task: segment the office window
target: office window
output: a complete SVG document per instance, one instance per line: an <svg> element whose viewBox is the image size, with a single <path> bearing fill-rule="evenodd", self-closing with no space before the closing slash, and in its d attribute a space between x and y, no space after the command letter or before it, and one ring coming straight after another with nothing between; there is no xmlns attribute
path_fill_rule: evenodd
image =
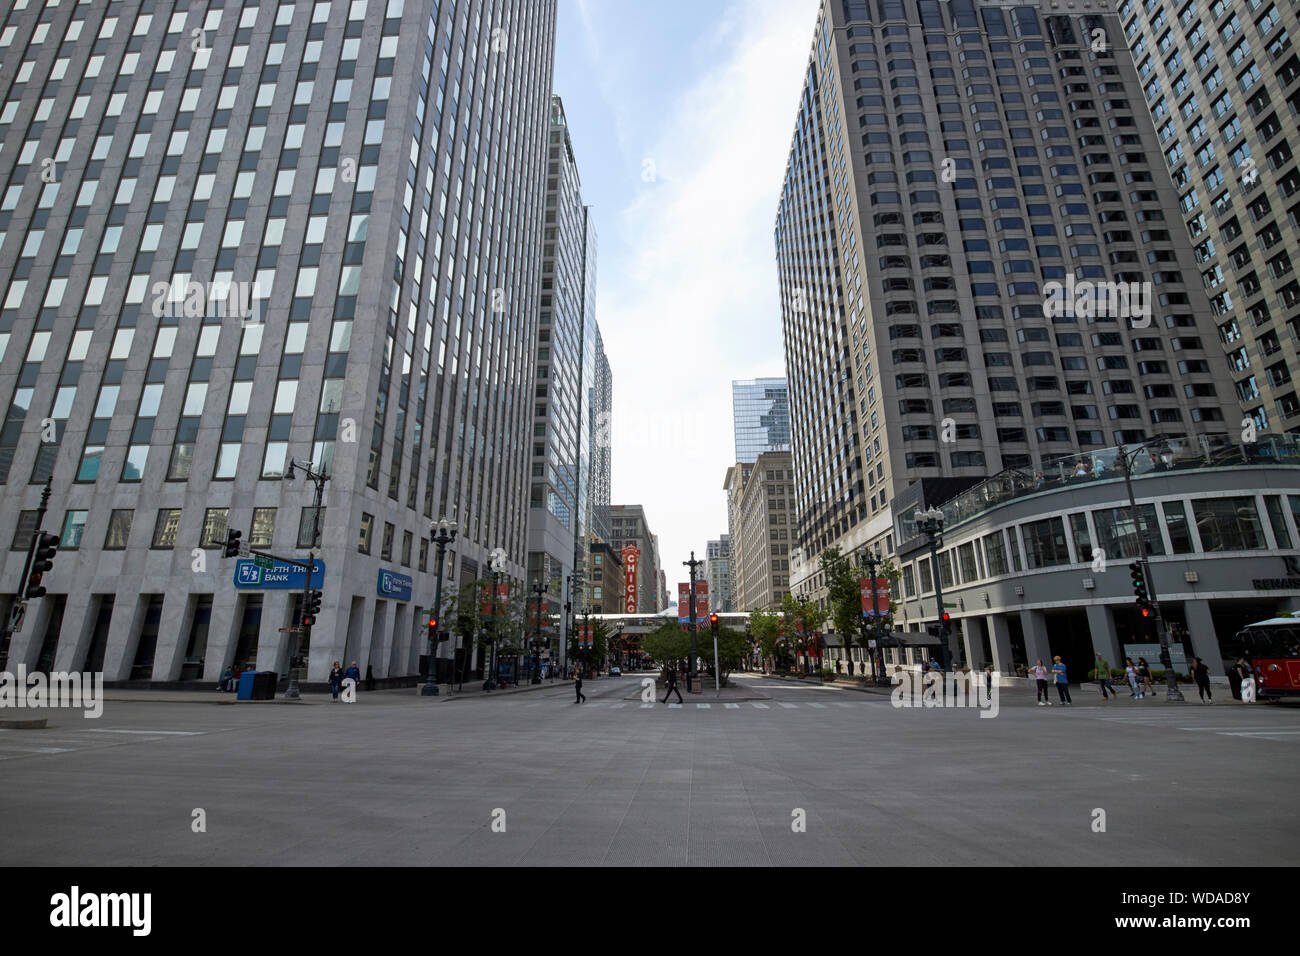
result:
<svg viewBox="0 0 1300 956"><path fill-rule="evenodd" d="M1060 516L1039 521L1027 523L1021 526L1025 541L1027 568L1032 569L1068 564L1069 558L1063 524Z"/></svg>
<svg viewBox="0 0 1300 956"><path fill-rule="evenodd" d="M227 533L229 508L207 508L205 512L203 527L201 533L200 548L219 548L224 546Z"/></svg>
<svg viewBox="0 0 1300 956"><path fill-rule="evenodd" d="M60 549L78 549L83 536L88 513L84 510L70 510L66 512L59 545Z"/></svg>
<svg viewBox="0 0 1300 956"><path fill-rule="evenodd" d="M155 549L170 549L175 547L181 512L181 509L159 509L156 520L151 547Z"/></svg>
<svg viewBox="0 0 1300 956"><path fill-rule="evenodd" d="M134 509L115 509L111 512L104 544L104 550L121 550L126 548L133 522Z"/></svg>
<svg viewBox="0 0 1300 956"><path fill-rule="evenodd" d="M253 509L252 520L248 544L253 547L268 548L272 546L276 513L277 509L273 507L260 507Z"/></svg>
<svg viewBox="0 0 1300 956"><path fill-rule="evenodd" d="M317 509L313 506L305 506L301 509L300 522L297 539L297 548L319 548L325 520L326 508L322 506L317 514ZM313 539L313 527L316 531Z"/></svg>
<svg viewBox="0 0 1300 956"><path fill-rule="evenodd" d="M372 545L372 537L374 516L364 512L361 517L361 521L358 548L359 553L370 554Z"/></svg>

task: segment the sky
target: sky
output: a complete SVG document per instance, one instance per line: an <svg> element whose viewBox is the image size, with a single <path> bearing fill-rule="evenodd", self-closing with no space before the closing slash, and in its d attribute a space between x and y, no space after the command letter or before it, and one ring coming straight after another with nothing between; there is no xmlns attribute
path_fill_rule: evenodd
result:
<svg viewBox="0 0 1300 956"><path fill-rule="evenodd" d="M598 240L596 313L613 375L612 504L643 504L651 531L657 534L670 593L687 572L681 563L727 531L725 472L734 461L731 380L785 375L773 227L818 7L817 0L666 0L650 4L618 0L559 0L554 89L563 100L586 204L593 207Z"/></svg>

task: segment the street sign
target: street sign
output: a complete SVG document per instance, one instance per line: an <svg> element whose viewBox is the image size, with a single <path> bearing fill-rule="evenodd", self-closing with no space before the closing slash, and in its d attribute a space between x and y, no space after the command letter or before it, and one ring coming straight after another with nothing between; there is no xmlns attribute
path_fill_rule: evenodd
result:
<svg viewBox="0 0 1300 956"><path fill-rule="evenodd" d="M276 561L272 558L267 556L254 554L251 559L252 563L259 568L270 569L274 567Z"/></svg>
<svg viewBox="0 0 1300 956"><path fill-rule="evenodd" d="M239 559L236 564L234 582L237 588L265 589L302 590L308 586L304 580L306 576L304 568L278 560L269 568L261 567L246 559ZM317 558L314 563L310 584L311 588L320 589L323 584L325 565L324 560Z"/></svg>

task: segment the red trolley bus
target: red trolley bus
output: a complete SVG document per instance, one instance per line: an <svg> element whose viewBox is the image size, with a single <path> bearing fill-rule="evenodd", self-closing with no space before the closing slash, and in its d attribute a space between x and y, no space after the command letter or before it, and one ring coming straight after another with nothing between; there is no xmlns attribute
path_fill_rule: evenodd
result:
<svg viewBox="0 0 1300 956"><path fill-rule="evenodd" d="M1257 686L1256 695L1259 700L1300 699L1300 618L1273 618L1249 625L1236 635L1244 656L1252 668Z"/></svg>

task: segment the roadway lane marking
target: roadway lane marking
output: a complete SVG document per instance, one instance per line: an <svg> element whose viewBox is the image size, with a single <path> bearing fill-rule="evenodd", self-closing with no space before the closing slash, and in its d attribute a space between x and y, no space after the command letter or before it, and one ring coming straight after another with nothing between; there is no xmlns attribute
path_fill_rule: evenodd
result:
<svg viewBox="0 0 1300 956"><path fill-rule="evenodd" d="M832 702L835 706L846 707L852 707L853 704L846 702L838 701Z"/></svg>
<svg viewBox="0 0 1300 956"><path fill-rule="evenodd" d="M756 702L753 702L752 705L754 708L763 709L769 709L767 704L760 703Z"/></svg>
<svg viewBox="0 0 1300 956"><path fill-rule="evenodd" d="M1292 735L1300 734L1300 730L1271 730L1269 731L1240 731L1228 733L1220 732L1220 735L1237 736L1264 737L1267 736Z"/></svg>
<svg viewBox="0 0 1300 956"><path fill-rule="evenodd" d="M798 705L790 703L782 702L778 702L779 706L786 709L797 709Z"/></svg>
<svg viewBox="0 0 1300 956"><path fill-rule="evenodd" d="M740 705L737 703L724 703L724 709L738 709Z"/></svg>
<svg viewBox="0 0 1300 956"><path fill-rule="evenodd" d="M611 709L616 709L625 707L625 702L618 702L611 705Z"/></svg>
<svg viewBox="0 0 1300 956"><path fill-rule="evenodd" d="M640 706L641 709L654 708L656 704L650 703L642 703Z"/></svg>
<svg viewBox="0 0 1300 956"><path fill-rule="evenodd" d="M89 729L84 732L93 733L105 733L139 735L177 735L184 736L203 735L208 732L190 732L158 730L132 730L110 729Z"/></svg>
<svg viewBox="0 0 1300 956"><path fill-rule="evenodd" d="M826 705L824 704L809 702L807 706L820 709L825 709Z"/></svg>
<svg viewBox="0 0 1300 956"><path fill-rule="evenodd" d="M667 705L671 709L680 709L684 706L680 703L671 703Z"/></svg>
<svg viewBox="0 0 1300 956"><path fill-rule="evenodd" d="M696 703L697 709L710 709L712 704L706 703Z"/></svg>

